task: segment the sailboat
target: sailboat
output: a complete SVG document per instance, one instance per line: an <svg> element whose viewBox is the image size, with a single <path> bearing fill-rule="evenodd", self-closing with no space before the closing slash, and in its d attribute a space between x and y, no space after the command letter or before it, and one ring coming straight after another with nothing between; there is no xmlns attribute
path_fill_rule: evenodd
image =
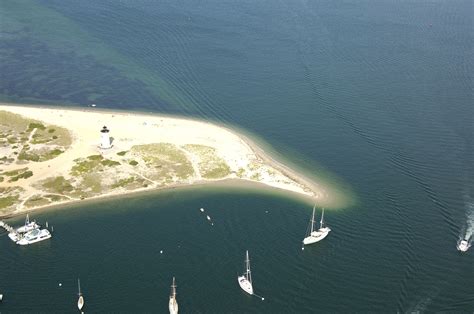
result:
<svg viewBox="0 0 474 314"><path fill-rule="evenodd" d="M170 314L178 314L178 304L176 298L176 290L175 277L173 277L173 282L171 286L171 291L169 303L169 310Z"/></svg>
<svg viewBox="0 0 474 314"><path fill-rule="evenodd" d="M27 213L24 226L22 226L16 229L16 232L19 233L25 233L36 229L40 227L36 222L37 221L31 221L30 223L29 216Z"/></svg>
<svg viewBox="0 0 474 314"><path fill-rule="evenodd" d="M253 295L253 289L251 276L250 265L248 250L247 249L246 254L245 267L246 269L244 273L240 276L238 276L238 282L242 290L243 290L251 295Z"/></svg>
<svg viewBox="0 0 474 314"><path fill-rule="evenodd" d="M312 216L310 222L309 233L304 239L302 244L306 245L318 242L325 238L331 230L329 227L324 227L324 209L323 207L320 223L320 227L318 230L314 230L315 228L315 207L314 205Z"/></svg>
<svg viewBox="0 0 474 314"><path fill-rule="evenodd" d="M85 302L84 303L84 299L81 292L80 283L80 279L78 279L78 295L79 297L77 302L77 306L80 311L81 311L83 307Z"/></svg>

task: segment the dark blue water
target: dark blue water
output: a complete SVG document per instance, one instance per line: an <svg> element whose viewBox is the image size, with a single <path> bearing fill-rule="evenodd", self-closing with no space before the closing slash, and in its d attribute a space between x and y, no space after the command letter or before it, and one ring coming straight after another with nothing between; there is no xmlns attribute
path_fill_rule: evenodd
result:
<svg viewBox="0 0 474 314"><path fill-rule="evenodd" d="M325 241L301 253L300 244L310 212L308 206L283 196L238 190L200 188L141 196L37 214L37 218L54 222L56 234L51 241L26 248L15 247L5 236L0 236L0 290L6 294L0 310L7 312L24 311L65 312L75 310L75 279L80 276L89 312L166 312L167 296L172 276L178 277L178 299L182 312L395 312L428 311L472 312L474 308L474 271L472 251L462 255L455 250L456 240L474 229L474 129L472 1L415 1L235 1L58 1L2 0L0 14L0 95L6 101L82 106L95 103L100 107L182 114L235 125L263 138L274 150L313 177L323 176L348 196L342 208L327 212L327 220L333 231ZM266 297L265 302L243 295L234 278L241 269L245 250L250 249L255 290ZM197 209L207 207L216 221L215 227L208 226Z"/></svg>

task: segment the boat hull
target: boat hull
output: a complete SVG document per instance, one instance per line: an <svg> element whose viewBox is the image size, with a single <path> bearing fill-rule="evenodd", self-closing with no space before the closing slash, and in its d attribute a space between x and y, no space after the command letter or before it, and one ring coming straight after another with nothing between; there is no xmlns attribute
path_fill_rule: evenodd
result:
<svg viewBox="0 0 474 314"><path fill-rule="evenodd" d="M252 285L247 279L245 276L239 276L238 278L238 282L242 290L251 295L253 295L253 289Z"/></svg>
<svg viewBox="0 0 474 314"><path fill-rule="evenodd" d="M178 304L176 300L177 299L171 298L170 297L169 306L169 313L172 314L178 314Z"/></svg>
<svg viewBox="0 0 474 314"><path fill-rule="evenodd" d="M83 310L82 309L84 305L84 300L83 296L80 296L77 303L77 306L79 310Z"/></svg>
<svg viewBox="0 0 474 314"><path fill-rule="evenodd" d="M26 233L21 239L16 242L16 244L21 245L27 245L46 240L52 237L50 233L47 229L43 229L39 230L37 229L30 232L30 233ZM35 231L39 232L34 236L30 236L32 235L31 232L37 232Z"/></svg>
<svg viewBox="0 0 474 314"><path fill-rule="evenodd" d="M325 227L312 232L308 237L304 238L303 243L305 245L312 244L320 241L324 239L328 235L331 230L329 227Z"/></svg>
<svg viewBox="0 0 474 314"><path fill-rule="evenodd" d="M457 249L462 252L466 252L471 246L468 241L464 240L460 241L459 241L457 245Z"/></svg>
<svg viewBox="0 0 474 314"><path fill-rule="evenodd" d="M13 242L17 242L20 238L18 233L14 232L10 232L8 235L8 236Z"/></svg>

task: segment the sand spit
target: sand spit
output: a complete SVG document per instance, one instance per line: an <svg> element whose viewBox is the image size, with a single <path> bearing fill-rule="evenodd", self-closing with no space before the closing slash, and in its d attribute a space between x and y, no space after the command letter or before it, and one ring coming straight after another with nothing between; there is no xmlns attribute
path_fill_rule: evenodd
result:
<svg viewBox="0 0 474 314"><path fill-rule="evenodd" d="M329 196L326 191L315 183L306 179L286 166L276 162L248 139L224 127L202 121L174 117L128 112L101 111L96 108L79 109L49 108L9 105L0 105L1 118L0 123L0 216L9 216L49 206L87 199L124 194L153 189L159 189L206 183L219 183L229 179L260 184L295 193L317 201ZM109 131L111 148L101 149L101 130L105 125Z"/></svg>

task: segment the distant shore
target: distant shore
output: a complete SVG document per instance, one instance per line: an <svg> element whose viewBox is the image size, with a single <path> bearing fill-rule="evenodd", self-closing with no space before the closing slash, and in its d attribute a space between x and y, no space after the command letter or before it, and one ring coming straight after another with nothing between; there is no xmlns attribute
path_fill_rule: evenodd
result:
<svg viewBox="0 0 474 314"><path fill-rule="evenodd" d="M0 211L0 217L9 217L48 207L55 207L84 200L103 199L109 197L159 189L166 189L199 184L218 184L226 182L251 182L293 193L313 202L327 202L330 197L327 191L320 185L272 158L250 139L226 127L192 119L153 114L104 110L96 108L72 108L33 106L19 106L15 104L0 104L0 112L12 113L39 123L21 121L12 126L1 125L4 139L0 148L0 158L4 157L0 170L2 195L17 201ZM47 137L62 128L70 132L70 143L59 146L57 136L40 141L41 130L34 130L36 124L52 133L43 132ZM48 150L59 151L59 155L47 160L19 160L18 156L29 156L36 152L44 152ZM109 129L113 147L106 149L100 149L100 130L104 125ZM30 176L19 174L17 181L6 175L17 174L20 168L24 173L31 172ZM10 130L16 127L17 133Z"/></svg>

